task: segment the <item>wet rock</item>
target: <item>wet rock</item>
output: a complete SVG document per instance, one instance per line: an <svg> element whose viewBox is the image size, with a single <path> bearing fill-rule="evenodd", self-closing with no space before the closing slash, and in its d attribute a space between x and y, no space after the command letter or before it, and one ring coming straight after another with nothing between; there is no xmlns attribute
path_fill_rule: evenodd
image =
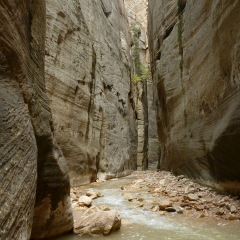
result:
<svg viewBox="0 0 240 240"><path fill-rule="evenodd" d="M122 225L131 225L134 224L130 221L126 219L122 219L121 222Z"/></svg>
<svg viewBox="0 0 240 240"><path fill-rule="evenodd" d="M238 218L234 215L232 214L230 214L225 218L228 220L234 220Z"/></svg>
<svg viewBox="0 0 240 240"><path fill-rule="evenodd" d="M169 193L168 196L172 198L177 196L177 191L173 191Z"/></svg>
<svg viewBox="0 0 240 240"><path fill-rule="evenodd" d="M92 208L89 208L83 215L74 225L74 233L80 236L98 236L107 235L121 228L121 219L119 214L116 210L104 211L103 211L96 207Z"/></svg>
<svg viewBox="0 0 240 240"><path fill-rule="evenodd" d="M162 216L166 214L166 212L164 211L160 211L156 213L160 216Z"/></svg>
<svg viewBox="0 0 240 240"><path fill-rule="evenodd" d="M159 206L153 206L151 210L153 211L151 212L157 212L159 210Z"/></svg>
<svg viewBox="0 0 240 240"><path fill-rule="evenodd" d="M73 202L72 205L73 210L74 209L79 206L78 202Z"/></svg>
<svg viewBox="0 0 240 240"><path fill-rule="evenodd" d="M159 209L161 210L165 210L165 208L170 207L172 206L172 202L171 202L168 200L163 200L159 202Z"/></svg>
<svg viewBox="0 0 240 240"><path fill-rule="evenodd" d="M204 210L204 206L202 205L196 205L195 208L197 211L203 211Z"/></svg>
<svg viewBox="0 0 240 240"><path fill-rule="evenodd" d="M225 214L225 210L221 208L222 209L219 209L216 213L217 215L221 215Z"/></svg>
<svg viewBox="0 0 240 240"><path fill-rule="evenodd" d="M143 211L151 211L154 206L151 204L144 204L143 209Z"/></svg>
<svg viewBox="0 0 240 240"><path fill-rule="evenodd" d="M128 197L128 201L131 202L135 199L137 199L131 195L129 196Z"/></svg>
<svg viewBox="0 0 240 240"><path fill-rule="evenodd" d="M166 207L164 210L168 212L176 212L176 209L173 207Z"/></svg>
<svg viewBox="0 0 240 240"><path fill-rule="evenodd" d="M99 210L100 209L103 211L109 211L111 209L107 206L99 206Z"/></svg>
<svg viewBox="0 0 240 240"><path fill-rule="evenodd" d="M132 183L136 184L140 184L144 182L144 180L143 179L140 179L136 180Z"/></svg>
<svg viewBox="0 0 240 240"><path fill-rule="evenodd" d="M198 214L198 218L203 218L207 216L203 213L202 212L199 216Z"/></svg>
<svg viewBox="0 0 240 240"><path fill-rule="evenodd" d="M176 212L179 214L183 214L184 213L184 209L179 207L180 208L176 208Z"/></svg>
<svg viewBox="0 0 240 240"><path fill-rule="evenodd" d="M92 203L92 198L91 198L87 196L81 196L78 201L80 207L81 206L85 206L89 207Z"/></svg>
<svg viewBox="0 0 240 240"><path fill-rule="evenodd" d="M162 188L156 188L152 191L155 193L160 193Z"/></svg>
<svg viewBox="0 0 240 240"><path fill-rule="evenodd" d="M230 206L230 209L231 213L237 213L237 208L234 206Z"/></svg>
<svg viewBox="0 0 240 240"><path fill-rule="evenodd" d="M199 198L197 194L189 194L186 196L186 200L187 199L191 201L195 201L199 200Z"/></svg>
<svg viewBox="0 0 240 240"><path fill-rule="evenodd" d="M165 185L165 179L163 179L158 183L161 185Z"/></svg>
<svg viewBox="0 0 240 240"><path fill-rule="evenodd" d="M100 192L98 192L97 195L97 197L105 197L103 196L105 195Z"/></svg>
<svg viewBox="0 0 240 240"><path fill-rule="evenodd" d="M104 195L103 194L99 192L95 192L91 190L90 190L86 192L86 196L91 197L89 198L95 199L99 197L103 197Z"/></svg>

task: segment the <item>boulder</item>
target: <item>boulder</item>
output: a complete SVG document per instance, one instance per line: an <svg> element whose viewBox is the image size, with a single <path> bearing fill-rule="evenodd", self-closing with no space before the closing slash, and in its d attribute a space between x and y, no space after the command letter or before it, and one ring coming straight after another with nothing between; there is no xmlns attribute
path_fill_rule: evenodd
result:
<svg viewBox="0 0 240 240"><path fill-rule="evenodd" d="M91 197L89 198L94 199L98 198L98 193L94 192L90 190L86 192L86 196Z"/></svg>
<svg viewBox="0 0 240 240"><path fill-rule="evenodd" d="M87 196L81 196L78 201L80 207L81 206L90 206L92 203L92 198L91 198Z"/></svg>
<svg viewBox="0 0 240 240"><path fill-rule="evenodd" d="M90 207L83 215L74 225L74 233L80 236L100 236L107 235L116 230L120 229L121 225L121 220L120 215L116 210L104 211L103 211L96 207Z"/></svg>

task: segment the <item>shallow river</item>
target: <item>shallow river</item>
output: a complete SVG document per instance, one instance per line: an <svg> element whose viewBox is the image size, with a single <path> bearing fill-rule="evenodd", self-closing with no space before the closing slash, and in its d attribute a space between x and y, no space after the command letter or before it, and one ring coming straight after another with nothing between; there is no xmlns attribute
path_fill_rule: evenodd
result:
<svg viewBox="0 0 240 240"><path fill-rule="evenodd" d="M144 191L122 191L120 187L133 181L136 177L133 175L116 180L110 180L103 183L95 183L81 188L96 190L104 194L104 196L93 201L93 204L98 206L103 205L116 209L120 212L121 218L129 221L133 224L127 225L123 224L120 230L108 236L95 238L98 240L151 240L183 240L187 239L194 240L213 240L217 239L222 240L240 240L240 222L220 220L220 221L211 220L204 218L200 219L191 217L181 214L174 213L163 216L159 216L155 213L150 211L144 211L140 208L136 208L130 203L127 200L122 194L124 192L128 192L134 195L140 195L146 199L154 199ZM88 237L79 237L72 234L58 238L58 240L80 240L82 239L89 240L94 238Z"/></svg>

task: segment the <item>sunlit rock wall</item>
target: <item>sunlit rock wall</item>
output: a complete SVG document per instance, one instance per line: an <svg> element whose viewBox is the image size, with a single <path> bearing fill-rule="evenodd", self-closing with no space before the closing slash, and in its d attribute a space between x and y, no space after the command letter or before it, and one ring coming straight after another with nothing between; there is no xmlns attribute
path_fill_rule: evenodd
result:
<svg viewBox="0 0 240 240"><path fill-rule="evenodd" d="M0 191L0 222L1 230L0 239L29 239L33 227L32 234L38 238L46 237L72 230L72 219L69 198L69 181L66 164L63 155L55 142L50 109L45 89L44 77L45 1L36 0L31 2L27 1L16 2L2 0L0 4L0 86L0 180L1 184ZM39 234L35 235L38 230Z"/></svg>
<svg viewBox="0 0 240 240"><path fill-rule="evenodd" d="M240 93L239 89L240 79L239 61L240 51L240 2L236 0L231 1L219 0L210 1L176 0L167 1L149 0L149 40L151 60L151 68L153 75L155 93L154 96L158 114L158 133L162 151L161 168L170 170L176 174L184 174L190 177L219 188L234 191L239 191L240 173L240 163L239 159L240 153Z"/></svg>
<svg viewBox="0 0 240 240"><path fill-rule="evenodd" d="M128 24L123 1L119 0L115 1L105 0L100 1L84 0L65 0L60 3L56 0L47 0L47 18L45 70L46 74L46 84L52 110L54 126L57 140L67 161L72 185L77 185L92 182L98 178L102 179L129 174L131 170L136 168L136 158L137 136L134 120L134 107L131 82L132 74L132 61L130 55L130 38Z"/></svg>

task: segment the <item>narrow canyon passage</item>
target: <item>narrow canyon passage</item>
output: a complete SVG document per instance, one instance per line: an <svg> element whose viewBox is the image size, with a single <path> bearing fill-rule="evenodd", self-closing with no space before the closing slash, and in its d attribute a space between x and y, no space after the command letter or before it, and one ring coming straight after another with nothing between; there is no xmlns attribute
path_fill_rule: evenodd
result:
<svg viewBox="0 0 240 240"><path fill-rule="evenodd" d="M80 235L94 236L111 234L108 239L240 239L238 228L240 220L240 0L53 0L0 0L0 7L0 240L81 239Z"/></svg>
<svg viewBox="0 0 240 240"><path fill-rule="evenodd" d="M238 240L240 237L239 224L239 220L226 220L231 214L231 210L224 216L218 214L219 210L223 208L216 205L212 207L212 203L220 202L224 199L224 204L229 204L230 206L239 205L240 200L225 198L225 196L216 194L210 189L202 187L193 182L183 178L178 178L166 172L161 174L161 173L149 171L145 172L135 172L131 175L123 178L109 180L105 182L100 182L72 189L71 191L73 203L76 196L83 195L87 192L99 192L104 196L94 199L92 204L106 210L111 209L117 209L121 215L122 221L122 228L108 236L100 237L96 238L100 240L106 239L119 240L133 239L134 240L152 240L163 239L182 240L189 239L200 240L204 239L213 240L219 239L230 240ZM184 199L190 192L194 192L200 196L198 205L196 199L190 202L186 199L184 207L180 207L180 203L174 202L172 206L177 210L174 212L161 211L155 207L162 206L166 199L174 200L173 193L177 193L178 197ZM92 239L92 237L79 237L72 234L64 237L57 238L57 240L69 240ZM83 208L79 207L74 207L74 220L83 215ZM165 196L161 196L159 187L169 187L168 192ZM180 187L175 187L183 183L184 191L181 195ZM238 219L240 215L239 211L233 216ZM205 204L205 209L200 209L201 204ZM156 184L158 180L163 184Z"/></svg>

